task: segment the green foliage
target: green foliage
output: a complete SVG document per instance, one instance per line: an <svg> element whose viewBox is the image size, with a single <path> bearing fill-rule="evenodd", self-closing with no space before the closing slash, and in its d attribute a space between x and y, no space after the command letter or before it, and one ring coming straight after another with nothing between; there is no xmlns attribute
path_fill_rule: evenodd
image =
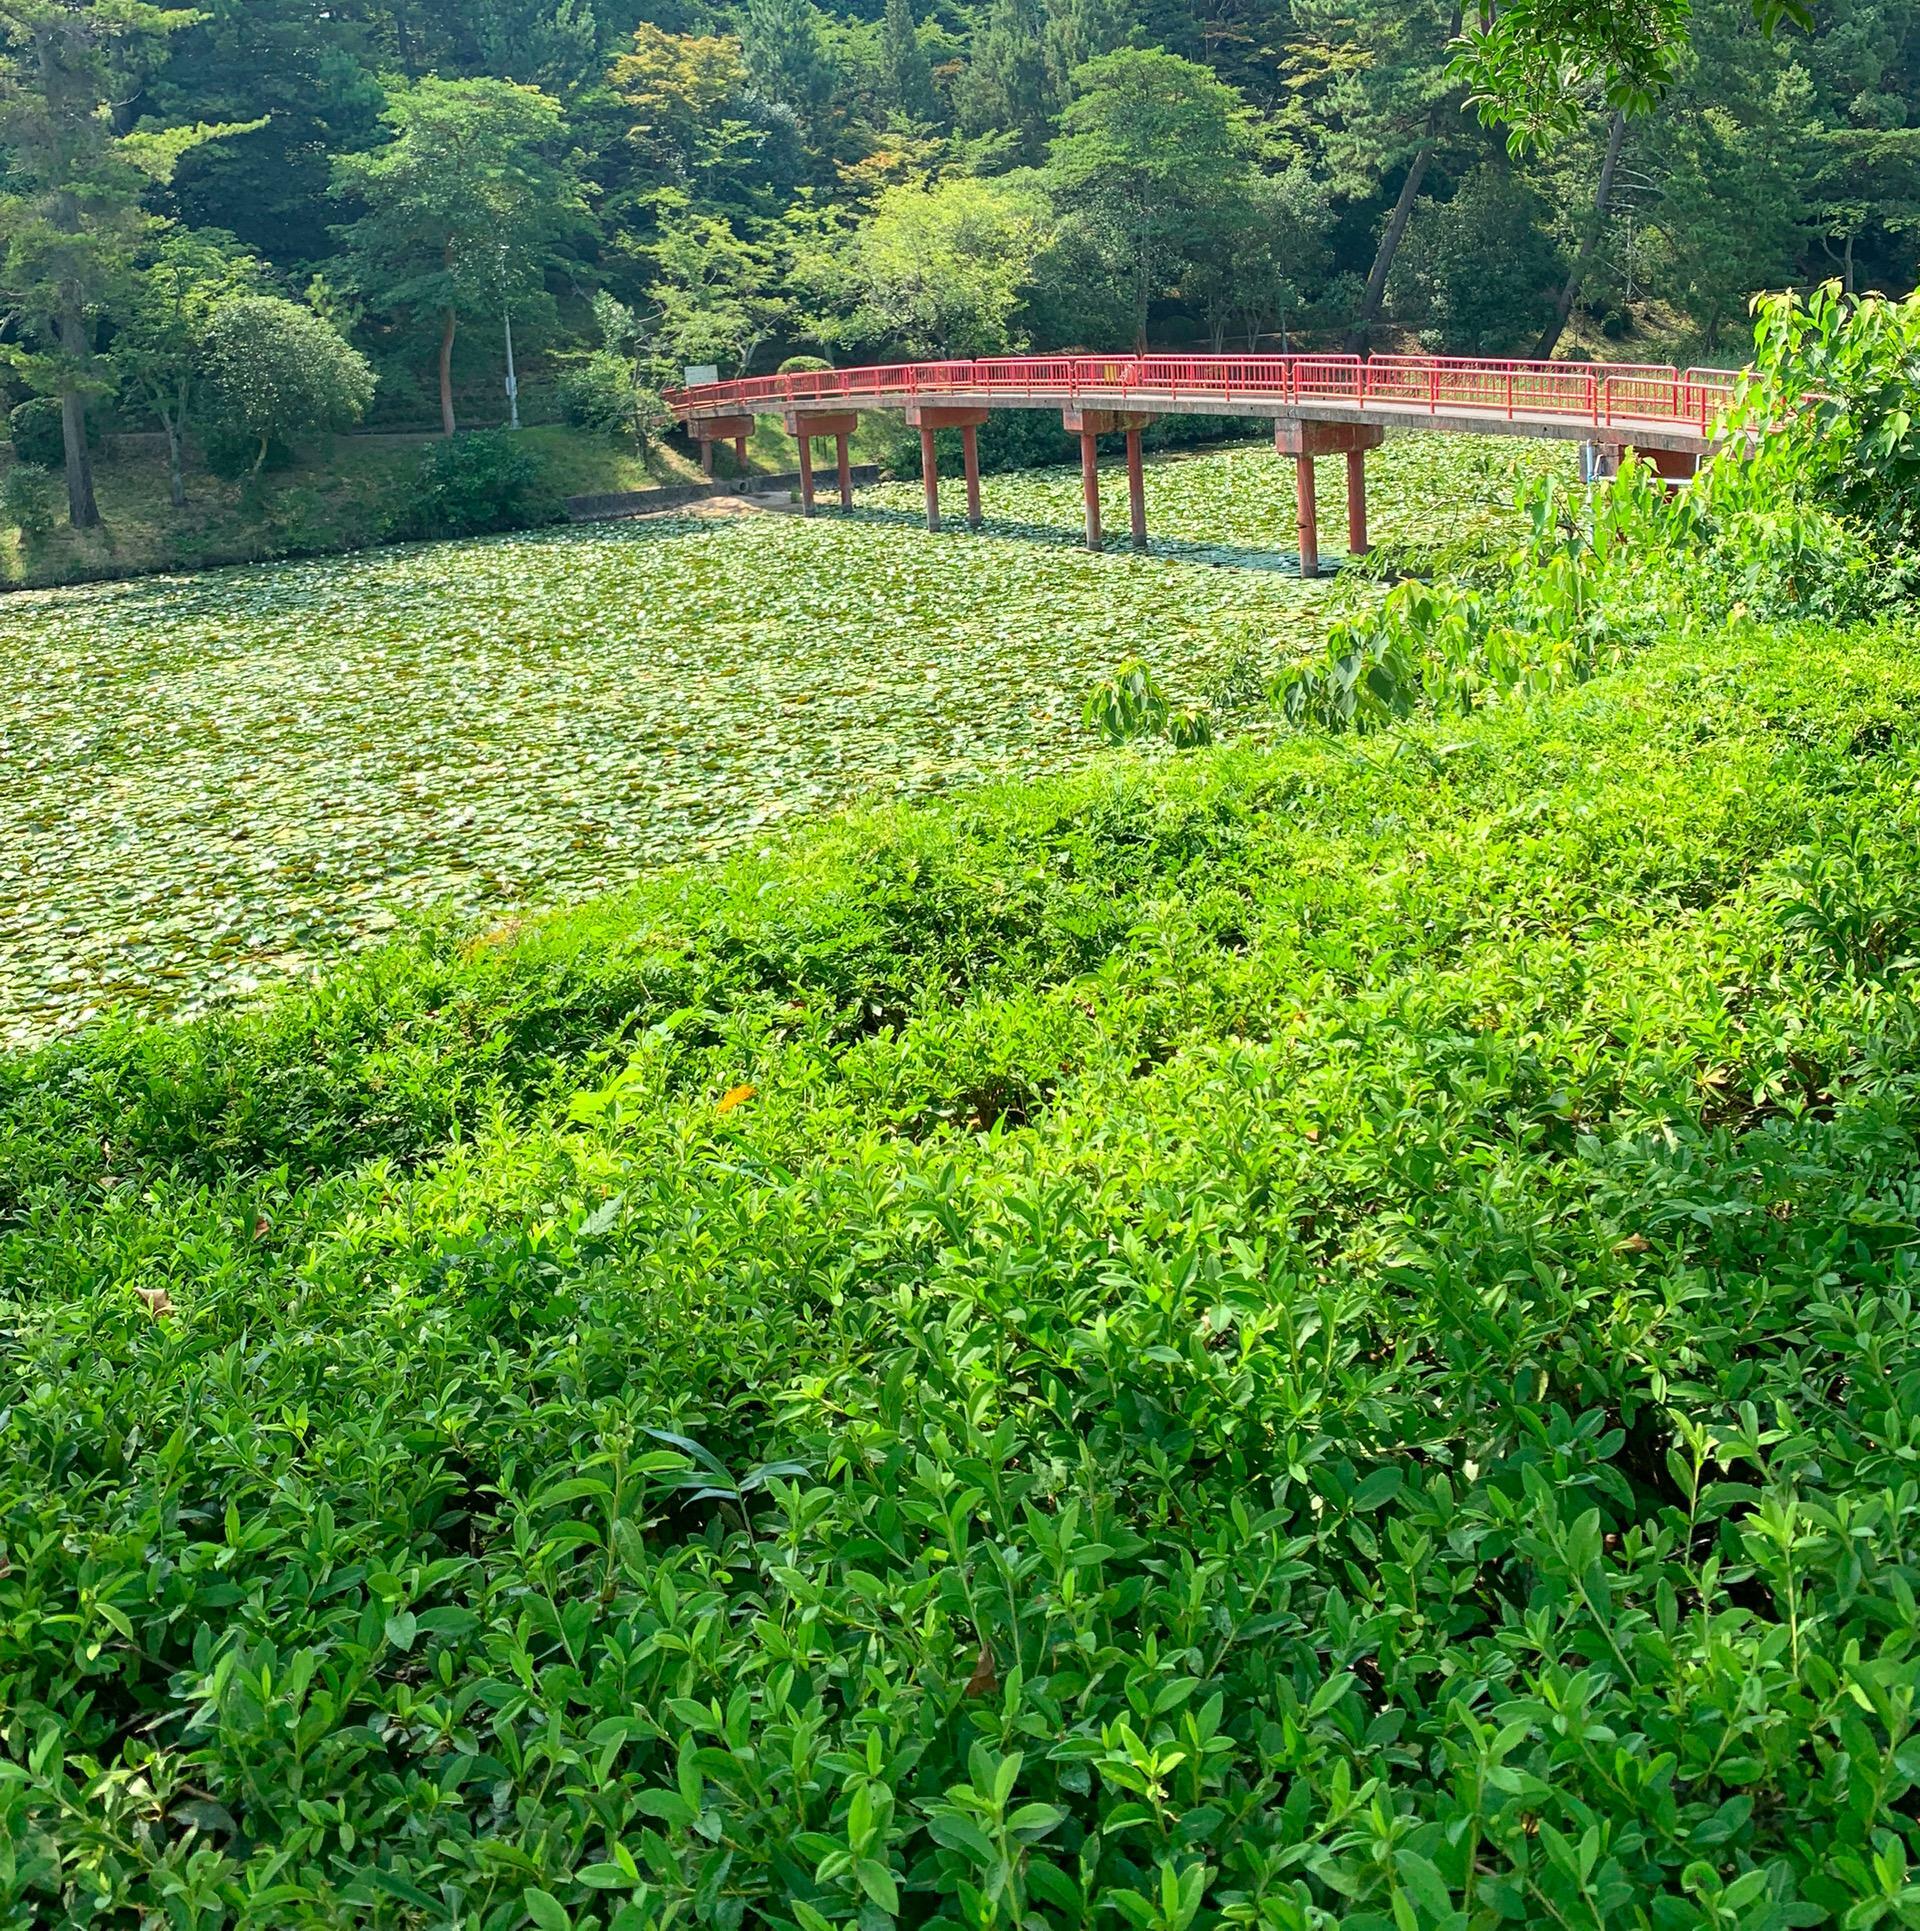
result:
<svg viewBox="0 0 1920 1931"><path fill-rule="evenodd" d="M1170 708L1166 697L1140 659L1129 659L1094 688L1085 707L1082 720L1113 743L1123 743L1142 736L1159 734L1166 729Z"/></svg>
<svg viewBox="0 0 1920 1931"><path fill-rule="evenodd" d="M210 329L224 303L259 294L263 277L261 264L226 236L177 230L164 236L138 271L112 346L112 364L130 401L139 400L167 435L172 499L175 507L185 507L184 439L206 386ZM225 439L242 442L245 432L229 423Z"/></svg>
<svg viewBox="0 0 1920 1931"><path fill-rule="evenodd" d="M1431 210L1399 253L1389 283L1389 299L1394 318L1420 331L1421 345L1432 352L1476 356L1506 355L1534 341L1553 314L1554 291L1565 277L1566 266L1552 242L1549 213L1536 192L1509 168L1485 163L1467 176L1443 209ZM1487 272L1491 261L1502 264L1499 274Z"/></svg>
<svg viewBox="0 0 1920 1931"><path fill-rule="evenodd" d="M316 431L343 429L362 418L377 386L369 362L318 315L300 305L273 296L245 296L226 301L212 313L201 336L209 419L215 432L254 444L254 471L264 466L272 447Z"/></svg>
<svg viewBox="0 0 1920 1931"><path fill-rule="evenodd" d="M556 385L556 395L565 421L609 435L634 437L642 444L671 427L673 419L658 392L638 382L633 362L626 355L601 349L563 372Z"/></svg>
<svg viewBox="0 0 1920 1931"><path fill-rule="evenodd" d="M333 192L358 213L342 232L355 287L385 308L427 318L439 340L442 416L448 435L455 429L451 358L460 319L483 315L490 320L543 294L548 254L582 221L585 203L574 157L564 152L564 128L559 103L538 89L493 78L445 80L432 76L392 90L384 116L389 142L370 153L337 156Z"/></svg>
<svg viewBox="0 0 1920 1931"><path fill-rule="evenodd" d="M852 312L843 329L847 336L911 357L955 358L1003 354L1018 346L1016 318L1049 235L1051 218L1044 196L1032 185L954 176L929 187L904 185L887 189L852 236L843 272L851 283Z"/></svg>
<svg viewBox="0 0 1920 1931"><path fill-rule="evenodd" d="M29 551L43 544L52 535L55 523L56 508L47 469L16 461L0 478L0 525L12 524Z"/></svg>
<svg viewBox="0 0 1920 1931"><path fill-rule="evenodd" d="M9 411L8 424L13 451L17 462L44 469L59 469L64 463L63 411L58 397L34 397Z"/></svg>
<svg viewBox="0 0 1920 1931"><path fill-rule="evenodd" d="M1915 1001L1920 683L1907 634L1745 626L1673 640L1605 681L1354 745L1311 738L1098 772L822 832L792 851L658 877L632 898L475 943L429 933L254 1014L97 1036L0 1069L0 1292L9 1310L5 1611L7 1907L24 1920L137 1920L194 1898L205 1921L729 1922L1378 1926L1899 1923L1913 1859L1916 1525L1911 1443Z"/></svg>
<svg viewBox="0 0 1920 1931"><path fill-rule="evenodd" d="M1172 282L1197 230L1222 225L1214 218L1223 205L1232 205L1252 172L1253 143L1244 102L1202 66L1157 49L1125 49L1103 55L1077 69L1049 161L1049 177L1068 217L1083 222L1131 299L1137 340L1144 344L1150 303Z"/></svg>
<svg viewBox="0 0 1920 1931"><path fill-rule="evenodd" d="M1609 106L1645 113L1678 75L1685 57L1692 8L1688 0L1511 0L1510 5L1469 20L1457 68L1484 120L1507 125L1516 154L1564 135L1577 121L1596 90ZM1772 33L1787 23L1809 27L1815 14L1812 0L1750 0L1746 10L1764 33Z"/></svg>
<svg viewBox="0 0 1920 1931"><path fill-rule="evenodd" d="M432 444L425 454L418 475L398 499L388 518L389 533L402 539L459 538L519 529L562 520L565 511L547 481L546 468L539 455L509 431L467 432Z"/></svg>
<svg viewBox="0 0 1920 1931"><path fill-rule="evenodd" d="M139 0L114 0L81 8L62 0L5 0L0 6L0 148L7 160L0 182L0 291L11 319L5 355L41 391L76 409L108 387L95 355L98 317L123 295L138 249L161 224L146 204L151 191L170 182L181 159L212 142L253 131L260 123L157 125L149 118L128 125L115 106L135 98L169 38L193 24L195 14ZM70 520L79 529L98 525L87 445L78 438L65 456Z"/></svg>
<svg viewBox="0 0 1920 1931"><path fill-rule="evenodd" d="M1154 736L1164 737L1175 749L1197 749L1213 742L1213 722L1208 709L1198 705L1172 706L1146 666L1139 659L1129 659L1094 687L1083 710L1083 722L1114 745Z"/></svg>
<svg viewBox="0 0 1920 1931"><path fill-rule="evenodd" d="M1758 299L1754 371L1740 417L1745 424L1774 430L1755 462L1764 479L1789 481L1843 512L1887 543L1920 543L1920 295L1896 303L1880 296L1849 297L1835 281L1802 296L1792 291Z"/></svg>
<svg viewBox="0 0 1920 1931"><path fill-rule="evenodd" d="M1422 705L1461 715L1510 699L1538 699L1620 666L1629 650L1657 633L1655 616L1664 615L1651 574L1660 564L1662 549L1686 551L1695 526L1686 512L1669 506L1658 478L1631 460L1582 504L1551 479L1527 489L1520 500L1532 526L1526 544L1490 573L1489 587L1407 581L1397 585L1377 607L1331 626L1323 654L1290 667L1274 685L1274 699L1290 722L1335 730L1374 731L1402 721Z"/></svg>

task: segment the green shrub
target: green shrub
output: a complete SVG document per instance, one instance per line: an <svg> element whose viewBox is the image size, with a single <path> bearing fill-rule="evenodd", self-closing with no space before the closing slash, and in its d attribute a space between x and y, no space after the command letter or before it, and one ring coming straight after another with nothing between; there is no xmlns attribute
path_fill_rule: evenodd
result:
<svg viewBox="0 0 1920 1931"><path fill-rule="evenodd" d="M981 472L991 474L1079 461L1079 439L1066 433L1057 414L1026 409L996 412L976 433ZM1146 450L1203 446L1246 436L1250 425L1239 419L1205 416L1169 416L1156 419L1141 435ZM920 476L919 434L896 420L886 440L884 462L890 473L909 478ZM961 460L960 431L938 431L935 445L943 472L956 472ZM1270 425L1253 425L1257 429L1270 430Z"/></svg>
<svg viewBox="0 0 1920 1931"><path fill-rule="evenodd" d="M778 374L830 372L834 365L827 359L816 355L796 354L783 359L776 370Z"/></svg>
<svg viewBox="0 0 1920 1931"><path fill-rule="evenodd" d="M1898 302L1876 294L1848 296L1836 280L1804 296L1792 291L1758 299L1754 370L1735 415L1739 422L1769 428L1751 462L1774 494L1796 485L1852 517L1886 543L1920 542L1920 292Z"/></svg>
<svg viewBox="0 0 1920 1931"><path fill-rule="evenodd" d="M47 472L29 465L17 463L0 478L0 524L13 524L30 550L50 538L54 530L57 513L53 484Z"/></svg>
<svg viewBox="0 0 1920 1931"><path fill-rule="evenodd" d="M552 485L545 460L510 431L480 431L436 441L428 447L417 475L387 513L387 533L398 538L457 538L539 526L564 520L564 505Z"/></svg>
<svg viewBox="0 0 1920 1931"><path fill-rule="evenodd" d="M62 468L65 459L62 403L56 397L34 397L12 409L8 418L10 437L17 462L45 469ZM89 441L97 441L97 430L89 418Z"/></svg>
<svg viewBox="0 0 1920 1931"><path fill-rule="evenodd" d="M571 425L615 436L632 432L634 387L632 366L625 356L602 350L564 371L557 381L556 392L564 419Z"/></svg>
<svg viewBox="0 0 1920 1931"><path fill-rule="evenodd" d="M1311 737L1092 774L820 832L792 851L684 873L493 943L434 932L265 1009L174 1029L114 1029L0 1068L0 1291L8 1327L0 1640L10 1741L0 1895L19 1922L1013 1926L1762 1926L1898 1923L1913 1855L1919 1498L1912 1470L1920 1057L1920 674L1905 631L1766 631L1704 626L1599 681L1355 746Z"/></svg>

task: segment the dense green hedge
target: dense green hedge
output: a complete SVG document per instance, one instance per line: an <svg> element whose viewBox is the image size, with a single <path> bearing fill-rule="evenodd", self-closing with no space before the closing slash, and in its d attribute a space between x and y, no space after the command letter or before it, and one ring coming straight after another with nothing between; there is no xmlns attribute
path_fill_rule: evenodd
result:
<svg viewBox="0 0 1920 1931"><path fill-rule="evenodd" d="M976 434L981 472L989 474L1080 462L1078 438L1065 432L1058 412L1007 409L992 415ZM1266 433L1270 426L1262 421L1212 416L1172 415L1158 418L1143 431L1143 447L1149 450L1203 446ZM922 472L919 434L907 428L902 419L876 416L869 420L882 426L882 461L890 474L917 479ZM936 451L943 475L959 475L962 462L962 438L958 429L937 432ZM1110 437L1102 445L1109 461L1120 444Z"/></svg>
<svg viewBox="0 0 1920 1931"><path fill-rule="evenodd" d="M1133 1926L1776 1925L1914 1922L1920 1353L1911 1283L1920 1236L1913 945L1920 928L1920 673L1907 635L1731 630L1530 707L1375 736L1210 753L830 831L792 854L671 877L629 900L472 942L434 933L317 991L185 1031L112 1031L0 1071L0 1293L8 1336L0 1482L0 1811L11 1831L4 1894L21 1921L512 1926L884 1922Z"/></svg>

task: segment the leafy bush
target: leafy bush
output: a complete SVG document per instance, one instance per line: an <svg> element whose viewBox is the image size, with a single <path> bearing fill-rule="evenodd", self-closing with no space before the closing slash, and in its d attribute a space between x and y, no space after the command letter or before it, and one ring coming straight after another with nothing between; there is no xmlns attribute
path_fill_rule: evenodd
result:
<svg viewBox="0 0 1920 1931"><path fill-rule="evenodd" d="M1687 509L1674 507L1651 472L1629 459L1615 478L1580 501L1551 479L1522 491L1532 534L1482 589L1458 582L1402 582L1377 606L1331 625L1323 653L1290 666L1274 684L1273 697L1289 721L1333 730L1376 731L1408 718L1419 705L1464 714L1510 697L1537 698L1619 666L1628 651L1657 633L1659 618L1673 614L1660 603L1662 551L1688 545L1695 528Z"/></svg>
<svg viewBox="0 0 1920 1931"><path fill-rule="evenodd" d="M991 474L1078 462L1078 439L1065 433L1058 416L1042 411L1011 410L997 413L976 432L981 472ZM1142 433L1143 447L1149 450L1201 446L1245 436L1249 426L1238 419L1195 416L1160 417ZM885 465L892 474L912 478L921 475L919 434L896 422L886 448ZM957 473L961 460L960 432L952 430L937 432L936 449L943 473Z"/></svg>
<svg viewBox="0 0 1920 1931"><path fill-rule="evenodd" d="M0 524L12 524L30 549L47 540L53 533L57 514L52 482L46 471L24 464L15 464L0 479Z"/></svg>
<svg viewBox="0 0 1920 1931"><path fill-rule="evenodd" d="M1920 292L1896 302L1878 294L1847 296L1834 281L1804 296L1794 291L1757 298L1754 371L1736 411L1736 422L1768 430L1753 463L1775 490L1790 480L1830 503L1889 544L1920 542L1920 304Z"/></svg>
<svg viewBox="0 0 1920 1931"><path fill-rule="evenodd" d="M1083 715L1088 727L1099 730L1110 742L1121 743L1164 730L1169 714L1169 702L1143 662L1132 658L1118 667L1112 676L1098 684L1088 698Z"/></svg>
<svg viewBox="0 0 1920 1931"><path fill-rule="evenodd" d="M61 469L65 459L62 403L56 397L34 397L12 409L8 417L9 432L16 460L20 463L44 469ZM89 440L97 442L97 430L89 418Z"/></svg>
<svg viewBox="0 0 1920 1931"><path fill-rule="evenodd" d="M1116 745L1149 736L1163 736L1177 749L1194 749L1212 742L1213 733L1210 713L1201 706L1173 707L1145 664L1130 658L1093 689L1083 710L1083 721Z"/></svg>
<svg viewBox="0 0 1920 1931"><path fill-rule="evenodd" d="M539 526L564 520L564 505L551 483L546 462L511 431L467 432L429 444L418 474L387 513L387 532L397 538L457 538Z"/></svg>
<svg viewBox="0 0 1920 1931"><path fill-rule="evenodd" d="M605 434L623 434L631 427L632 367L625 357L602 350L564 371L557 380L556 391L564 419L572 426L596 430Z"/></svg>
<svg viewBox="0 0 1920 1931"><path fill-rule="evenodd" d="M1320 738L1136 766L825 832L793 852L656 879L632 898L481 943L431 935L260 1012L173 1030L114 1029L0 1070L0 1296L9 1308L0 1630L10 1747L0 1894L21 1922L943 1925L1354 1927L1897 1924L1914 1860L1917 1492L1911 1469L1919 1034L1920 672L1904 632L1766 631L1704 626L1602 681L1404 732L1369 757Z"/></svg>
<svg viewBox="0 0 1920 1931"><path fill-rule="evenodd" d="M775 372L783 374L828 372L834 365L825 358L816 355L796 354L783 359Z"/></svg>
<svg viewBox="0 0 1920 1931"><path fill-rule="evenodd" d="M562 373L556 386L562 413L569 424L612 436L633 436L642 443L670 428L674 419L657 392L637 383L633 364L622 354L602 349Z"/></svg>
<svg viewBox="0 0 1920 1931"><path fill-rule="evenodd" d="M377 386L371 366L329 323L305 307L277 297L244 296L223 303L205 327L202 350L207 380L211 460L224 448L243 441L253 448L252 471L264 469L275 448L312 431L344 428L364 416Z"/></svg>

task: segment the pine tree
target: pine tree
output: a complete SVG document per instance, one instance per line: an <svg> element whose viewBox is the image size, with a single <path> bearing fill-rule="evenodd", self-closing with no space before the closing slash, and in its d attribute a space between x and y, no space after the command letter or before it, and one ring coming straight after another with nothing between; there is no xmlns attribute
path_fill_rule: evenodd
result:
<svg viewBox="0 0 1920 1931"><path fill-rule="evenodd" d="M142 200L151 185L168 180L182 155L207 141L251 128L214 126L119 133L110 106L131 96L170 35L193 23L194 15L133 0L0 0L0 152L7 153L9 193L0 196L0 285L38 348L12 355L34 386L61 401L69 518L75 529L99 526L85 422L89 398L107 388L95 352L95 317L128 286L136 249L159 224Z"/></svg>
<svg viewBox="0 0 1920 1931"><path fill-rule="evenodd" d="M908 123L921 124L934 120L937 106L933 88L931 62L920 39L911 0L886 0L882 24L882 56L890 108Z"/></svg>
<svg viewBox="0 0 1920 1931"><path fill-rule="evenodd" d="M1035 164L1045 155L1055 104L1048 80L1045 50L1045 21L1039 0L995 0L983 25L976 32L958 100L962 132L973 135L1002 133L1015 137L1018 159Z"/></svg>

